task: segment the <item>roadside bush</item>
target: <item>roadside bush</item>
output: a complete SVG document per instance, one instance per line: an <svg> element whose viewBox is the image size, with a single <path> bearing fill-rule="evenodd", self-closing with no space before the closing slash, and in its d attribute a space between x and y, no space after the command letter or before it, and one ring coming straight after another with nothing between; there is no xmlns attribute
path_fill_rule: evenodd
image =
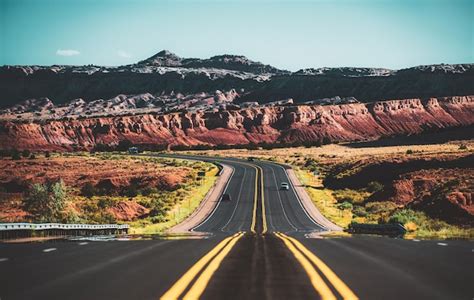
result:
<svg viewBox="0 0 474 300"><path fill-rule="evenodd" d="M402 209L398 211L397 210L394 214L393 213L389 219L389 223L398 223L405 224L411 222L417 224L419 221L423 214L410 209Z"/></svg>
<svg viewBox="0 0 474 300"><path fill-rule="evenodd" d="M97 204L98 208L103 209L113 206L114 202L114 200L108 197L102 197L104 198L100 198Z"/></svg>
<svg viewBox="0 0 474 300"><path fill-rule="evenodd" d="M349 189L345 189L341 190L335 190L333 194L338 203L347 202L355 204L358 203L363 203L370 194L364 191L355 190Z"/></svg>
<svg viewBox="0 0 474 300"><path fill-rule="evenodd" d="M304 164L304 167L312 172L318 171L318 168L317 161L311 158L307 158Z"/></svg>
<svg viewBox="0 0 474 300"><path fill-rule="evenodd" d="M111 224L116 223L116 218L111 213L107 212L103 212L100 216L100 219L97 220L98 222L103 223L107 223Z"/></svg>
<svg viewBox="0 0 474 300"><path fill-rule="evenodd" d="M33 184L30 189L23 202L23 208L32 215L35 220L43 222L50 222L61 221L62 217L61 213L65 206L66 196L66 188L63 181L61 180L53 183L41 184Z"/></svg>
<svg viewBox="0 0 474 300"><path fill-rule="evenodd" d="M48 151L46 151L45 154L45 158L50 158L51 156L50 152Z"/></svg>
<svg viewBox="0 0 474 300"><path fill-rule="evenodd" d="M36 158L35 154L31 154L29 157L29 159L36 159Z"/></svg>
<svg viewBox="0 0 474 300"><path fill-rule="evenodd" d="M344 202L343 202L339 204L338 203L338 208L344 210L348 209L351 210L352 210L353 206L352 203L346 201Z"/></svg>
<svg viewBox="0 0 474 300"><path fill-rule="evenodd" d="M78 212L76 212L72 210L66 210L62 215L61 223L82 223L83 221L77 213Z"/></svg>
<svg viewBox="0 0 474 300"><path fill-rule="evenodd" d="M414 153L414 151L410 149L408 149L407 151L406 149L406 154L409 155Z"/></svg>
<svg viewBox="0 0 474 300"><path fill-rule="evenodd" d="M467 150L468 148L466 144L460 144L459 146L459 150Z"/></svg>
<svg viewBox="0 0 474 300"><path fill-rule="evenodd" d="M151 217L150 220L153 224L161 223L166 221L166 217L162 215L158 215L158 216Z"/></svg>
<svg viewBox="0 0 474 300"><path fill-rule="evenodd" d="M152 217L159 216L164 216L168 210L168 209L165 202L162 198L156 197L154 197L151 202L150 205L150 216L154 216Z"/></svg>

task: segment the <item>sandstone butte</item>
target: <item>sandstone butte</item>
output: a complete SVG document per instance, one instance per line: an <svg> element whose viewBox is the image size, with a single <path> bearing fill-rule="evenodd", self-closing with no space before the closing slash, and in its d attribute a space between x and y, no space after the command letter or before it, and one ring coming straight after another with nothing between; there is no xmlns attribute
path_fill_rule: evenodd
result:
<svg viewBox="0 0 474 300"><path fill-rule="evenodd" d="M99 144L116 145L121 141L126 140L134 144L161 145L184 145L191 146L203 144L214 145L224 144L229 145L255 143L286 143L312 141L325 139L332 142L374 140L382 137L410 135L447 128L470 126L474 124L474 95L420 99L410 99L351 104L322 106L276 106L214 112L176 113L161 115L151 114L124 116L114 116L57 120L27 121L0 121L0 149L56 150L61 151L76 149L89 150Z"/></svg>

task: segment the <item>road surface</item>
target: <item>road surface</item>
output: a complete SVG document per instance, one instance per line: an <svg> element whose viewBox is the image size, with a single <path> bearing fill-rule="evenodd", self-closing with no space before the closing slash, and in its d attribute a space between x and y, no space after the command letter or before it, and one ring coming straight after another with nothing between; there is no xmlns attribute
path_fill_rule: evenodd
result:
<svg viewBox="0 0 474 300"><path fill-rule="evenodd" d="M474 243L470 241L424 241L395 239L383 237L360 236L348 238L306 238L307 233L324 230L306 214L293 190L279 190L280 183L289 181L283 168L272 163L259 161L251 162L234 159L212 158L230 165L235 169L226 189L232 200L228 202L220 202L210 216L193 231L209 232L209 237L202 239L193 238L95 242L89 241L63 241L23 244L0 244L0 299L173 299L177 298L196 299L466 299L474 299L473 272Z"/></svg>

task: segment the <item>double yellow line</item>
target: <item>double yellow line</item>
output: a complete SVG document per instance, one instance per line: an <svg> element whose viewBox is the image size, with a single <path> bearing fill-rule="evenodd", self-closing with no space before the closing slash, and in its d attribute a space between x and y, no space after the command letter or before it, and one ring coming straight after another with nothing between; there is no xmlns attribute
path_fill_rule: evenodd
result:
<svg viewBox="0 0 474 300"><path fill-rule="evenodd" d="M323 275L343 299L348 300L354 300L358 298L346 284L321 260L297 240L282 233L275 233L275 235L283 241L283 242L302 266L310 279L311 283L316 291L320 296L322 300L335 300L337 299L333 292L320 275L317 270Z"/></svg>
<svg viewBox="0 0 474 300"><path fill-rule="evenodd" d="M160 299L166 300L177 299L188 289L182 299L197 299L201 296L208 284L211 278L220 265L223 260L237 242L245 233L241 232L222 240L220 243L204 256L185 273ZM194 283L190 284L195 280Z"/></svg>
<svg viewBox="0 0 474 300"><path fill-rule="evenodd" d="M251 232L256 233L257 206L258 198L258 179L260 176L260 190L261 196L262 218L262 234L266 233L267 231L267 226L265 208L265 203L263 175L263 170L260 166L251 164L249 164L243 163L246 165L250 166L254 168L256 172L255 183L254 203L253 210L253 214L251 226Z"/></svg>

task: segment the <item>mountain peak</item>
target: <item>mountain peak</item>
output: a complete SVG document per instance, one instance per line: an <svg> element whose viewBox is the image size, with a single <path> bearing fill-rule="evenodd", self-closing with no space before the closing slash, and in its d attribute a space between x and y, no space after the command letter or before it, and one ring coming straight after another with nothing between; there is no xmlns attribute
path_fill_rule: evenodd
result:
<svg viewBox="0 0 474 300"><path fill-rule="evenodd" d="M181 62L182 58L181 58L175 54L167 50L162 50L156 54L138 63L139 65L158 66L181 66Z"/></svg>
<svg viewBox="0 0 474 300"><path fill-rule="evenodd" d="M177 55L168 50L164 49L166 50L163 50L154 55L153 57L168 57L172 56L173 57L177 57Z"/></svg>

